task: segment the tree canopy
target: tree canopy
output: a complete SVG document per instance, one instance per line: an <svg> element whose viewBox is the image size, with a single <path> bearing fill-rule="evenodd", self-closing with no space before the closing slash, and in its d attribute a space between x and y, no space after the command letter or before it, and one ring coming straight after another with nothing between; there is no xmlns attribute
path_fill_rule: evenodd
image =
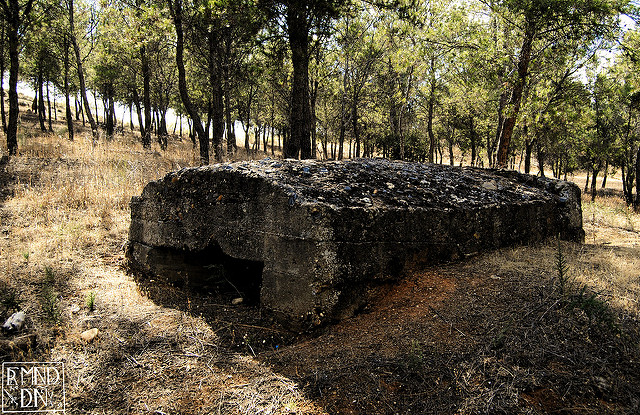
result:
<svg viewBox="0 0 640 415"><path fill-rule="evenodd" d="M535 158L538 174L561 176L578 169L588 170L592 178L616 168L623 173L628 203L639 206L640 168L640 70L640 36L634 22L638 14L633 2L625 0L476 0L439 2L404 0L299 1L295 0L103 0L97 3L84 0L0 0L0 71L9 72L7 120L4 100L0 108L9 154L17 153L18 109L16 87L19 78L35 90L34 108L45 131L50 94L65 95L66 118L86 118L95 134L102 128L107 136L117 131L117 108L129 108L130 128L137 131L144 146L151 147L153 133L163 150L170 135L168 112L187 117L191 139L200 149L200 163L208 164L210 150L218 162L238 151L236 136L245 138L244 152L261 151L296 158L383 157L430 162L531 169ZM73 139L73 123L68 122L69 139Z"/></svg>

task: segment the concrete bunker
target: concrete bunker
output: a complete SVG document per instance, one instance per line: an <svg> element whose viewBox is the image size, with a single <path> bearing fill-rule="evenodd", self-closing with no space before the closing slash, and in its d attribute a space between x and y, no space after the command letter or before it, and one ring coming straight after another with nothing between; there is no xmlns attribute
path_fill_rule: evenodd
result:
<svg viewBox="0 0 640 415"><path fill-rule="evenodd" d="M127 255L132 268L176 282L196 285L217 284L231 296L239 294L247 301L257 303L291 328L302 330L351 315L368 301L378 285L397 279L404 270L414 266L461 258L484 250L539 241L547 237L560 235L563 239L583 241L580 189L571 183L505 171L398 162L377 159L329 162L266 159L261 161L241 162L180 170L148 184L140 197L134 197Z"/></svg>

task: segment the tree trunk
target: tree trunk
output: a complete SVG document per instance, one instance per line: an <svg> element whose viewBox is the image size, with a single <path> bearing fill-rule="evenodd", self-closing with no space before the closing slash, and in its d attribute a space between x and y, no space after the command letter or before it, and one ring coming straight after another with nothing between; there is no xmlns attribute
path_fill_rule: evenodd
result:
<svg viewBox="0 0 640 415"><path fill-rule="evenodd" d="M591 184L591 202L595 201L597 190L597 176L599 172L600 168L601 167L595 168L594 166L593 173Z"/></svg>
<svg viewBox="0 0 640 415"><path fill-rule="evenodd" d="M530 174L531 160L532 153L534 146L535 142L535 138L531 140L525 139L525 161L524 159L525 165L524 170L525 174Z"/></svg>
<svg viewBox="0 0 640 415"><path fill-rule="evenodd" d="M430 64L431 68L430 91L428 105L427 131L429 139L429 150L428 159L429 163L434 163L435 139L435 135L433 129L433 122L435 102L436 76L435 78L435 58L432 56Z"/></svg>
<svg viewBox="0 0 640 415"><path fill-rule="evenodd" d="M189 95L186 79L186 74L184 62L184 36L182 22L182 0L168 0L169 9L173 19L176 32L176 62L178 70L178 86L182 102L186 110L193 122L193 127L198 137L200 148L200 161L201 165L205 165L209 164L209 140L204 131L199 114L193 105Z"/></svg>
<svg viewBox="0 0 640 415"><path fill-rule="evenodd" d="M107 102L105 110L106 112L105 117L105 121L106 133L108 137L112 137L114 133L115 128L114 123L114 116L115 108L113 102L113 85L107 85L105 89Z"/></svg>
<svg viewBox="0 0 640 415"><path fill-rule="evenodd" d="M150 83L151 77L151 73L145 46L144 45L140 48L141 68L143 80L143 101L142 105L144 109L144 128L140 119L141 126L140 130L142 135L143 148L151 148L151 126L152 122L151 107L151 101L150 97L151 91Z"/></svg>
<svg viewBox="0 0 640 415"><path fill-rule="evenodd" d="M129 102L129 123L130 131L132 132L134 131L133 116L133 102ZM124 120L124 115L123 118Z"/></svg>
<svg viewBox="0 0 640 415"><path fill-rule="evenodd" d="M634 203L634 210L636 211L640 211L640 145L636 153L635 168L636 190L636 197Z"/></svg>
<svg viewBox="0 0 640 415"><path fill-rule="evenodd" d="M46 86L46 90L48 109L48 130L49 132L53 132L52 123L52 111L50 98L49 81L47 80Z"/></svg>
<svg viewBox="0 0 640 415"><path fill-rule="evenodd" d="M537 140L537 155L538 165L540 177L545 177L544 167L545 161L545 153L542 145Z"/></svg>
<svg viewBox="0 0 640 415"><path fill-rule="evenodd" d="M224 48L222 69L223 83L224 107L226 130L227 153L231 157L237 149L235 132L231 115L231 82L230 78L231 56L231 51L232 37L229 28L223 31Z"/></svg>
<svg viewBox="0 0 640 415"><path fill-rule="evenodd" d="M526 21L526 28L518 62L518 76L512 91L508 106L510 112L504 120L501 130L497 156L497 165L501 168L505 168L508 160L509 146L519 112L523 93L527 78L528 72L528 67L531 59L532 47L536 32L535 23L531 20Z"/></svg>
<svg viewBox="0 0 640 415"><path fill-rule="evenodd" d="M65 113L68 132L68 136L70 141L74 141L74 136L73 115L71 110L70 101L70 88L69 81L70 63L69 50L70 48L68 36L65 35L63 49L64 47L64 79L65 101Z"/></svg>
<svg viewBox="0 0 640 415"><path fill-rule="evenodd" d="M308 73L309 59L308 49L309 45L309 23L307 13L306 4L298 0L289 2L286 16L289 44L292 55L293 78L291 92L290 129L290 136L284 151L284 158L298 158L307 159L312 157L310 132L311 116L309 102L309 77Z"/></svg>
<svg viewBox="0 0 640 415"><path fill-rule="evenodd" d="M223 147L223 143L225 123L223 97L223 72L221 62L221 53L219 45L220 40L212 29L208 34L209 50L209 69L210 85L212 97L211 108L213 147L216 161L220 162L224 159Z"/></svg>
<svg viewBox="0 0 640 415"><path fill-rule="evenodd" d="M352 121L352 125L354 137L355 145L354 157L359 158L360 156L360 136L358 126L357 98L354 94L352 106L352 115L351 113Z"/></svg>
<svg viewBox="0 0 640 415"><path fill-rule="evenodd" d="M0 111L2 123L2 129L6 135L7 129L7 124L5 108L5 104L4 79L4 75L6 67L5 57L4 53L5 47L5 22L0 22L0 51L3 51L0 54Z"/></svg>
<svg viewBox="0 0 640 415"><path fill-rule="evenodd" d="M18 0L11 0L9 3L9 10L5 10L6 18L8 18L8 36L10 64L9 89L9 120L7 128L7 146L9 155L17 155L17 132L19 109L17 88L19 69L19 53L20 45L19 36L20 20Z"/></svg>
<svg viewBox="0 0 640 415"><path fill-rule="evenodd" d="M94 138L97 137L98 131L98 127L96 122L93 117L91 112L87 95L83 66L80 49L76 38L74 28L74 7L73 0L67 0L68 6L69 30L70 38L74 51L76 59L80 91L82 96L84 107L84 111L91 127L92 133Z"/></svg>
<svg viewBox="0 0 640 415"><path fill-rule="evenodd" d="M137 88L134 87L132 93L133 91L133 104L135 105L136 109L139 127L142 142L144 148L151 148L150 133L149 134L148 142L145 141L146 133L147 135L145 125L143 121L142 110L140 103L140 99L139 94Z"/></svg>
<svg viewBox="0 0 640 415"><path fill-rule="evenodd" d="M46 118L45 111L44 98L43 83L44 85L43 73L42 62L38 62L38 73L37 80L38 96L39 98L37 106L37 113L41 131L46 132L47 130L45 124L45 116Z"/></svg>
<svg viewBox="0 0 640 415"><path fill-rule="evenodd" d="M474 120L473 116L469 116L469 129L471 148L471 166L475 166L477 155L477 148L476 150L477 145L476 141L477 135L475 129Z"/></svg>
<svg viewBox="0 0 640 415"><path fill-rule="evenodd" d="M317 120L316 107L318 91L319 83L317 80L313 80L313 85L312 92L310 98L311 124L310 133L311 131L311 158L316 159L317 157Z"/></svg>

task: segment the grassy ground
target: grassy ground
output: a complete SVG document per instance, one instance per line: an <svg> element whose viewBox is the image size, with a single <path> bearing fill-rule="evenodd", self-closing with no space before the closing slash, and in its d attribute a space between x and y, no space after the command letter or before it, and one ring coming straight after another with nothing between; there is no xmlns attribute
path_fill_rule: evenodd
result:
<svg viewBox="0 0 640 415"><path fill-rule="evenodd" d="M640 311L640 217L624 206L614 185L593 203L583 199L586 244L555 243L501 250L456 263L416 271L388 290L362 314L311 335L293 335L273 325L255 308L216 303L213 299L159 284L138 284L124 267L124 245L127 238L130 197L141 192L144 184L174 169L196 164L198 156L189 142L171 141L168 151L142 149L132 136L94 142L85 132L72 143L65 140L62 125L57 134L24 133L20 140L20 155L0 162L0 318L20 308L29 314L28 342L0 337L0 354L4 360L64 361L67 369L67 413L287 414L292 413L637 413L640 409L640 360L638 319ZM557 258L559 249L567 263L568 277L564 296L559 288ZM84 329L99 328L98 338L88 343L79 338Z"/></svg>

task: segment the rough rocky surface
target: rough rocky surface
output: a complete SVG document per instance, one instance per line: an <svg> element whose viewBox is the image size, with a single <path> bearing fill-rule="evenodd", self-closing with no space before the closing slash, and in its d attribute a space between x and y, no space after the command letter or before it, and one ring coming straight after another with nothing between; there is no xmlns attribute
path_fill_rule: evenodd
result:
<svg viewBox="0 0 640 415"><path fill-rule="evenodd" d="M226 290L230 300L241 297L262 307L288 326L300 330L352 315L367 302L377 286L398 278L407 269L413 266L461 258L484 250L538 241L556 235L568 240L583 240L580 190L571 183L525 175L514 172L375 160L328 162L265 159L261 161L241 162L180 170L146 186L141 196L133 198L128 257L133 268L146 274L163 277L175 283Z"/></svg>

